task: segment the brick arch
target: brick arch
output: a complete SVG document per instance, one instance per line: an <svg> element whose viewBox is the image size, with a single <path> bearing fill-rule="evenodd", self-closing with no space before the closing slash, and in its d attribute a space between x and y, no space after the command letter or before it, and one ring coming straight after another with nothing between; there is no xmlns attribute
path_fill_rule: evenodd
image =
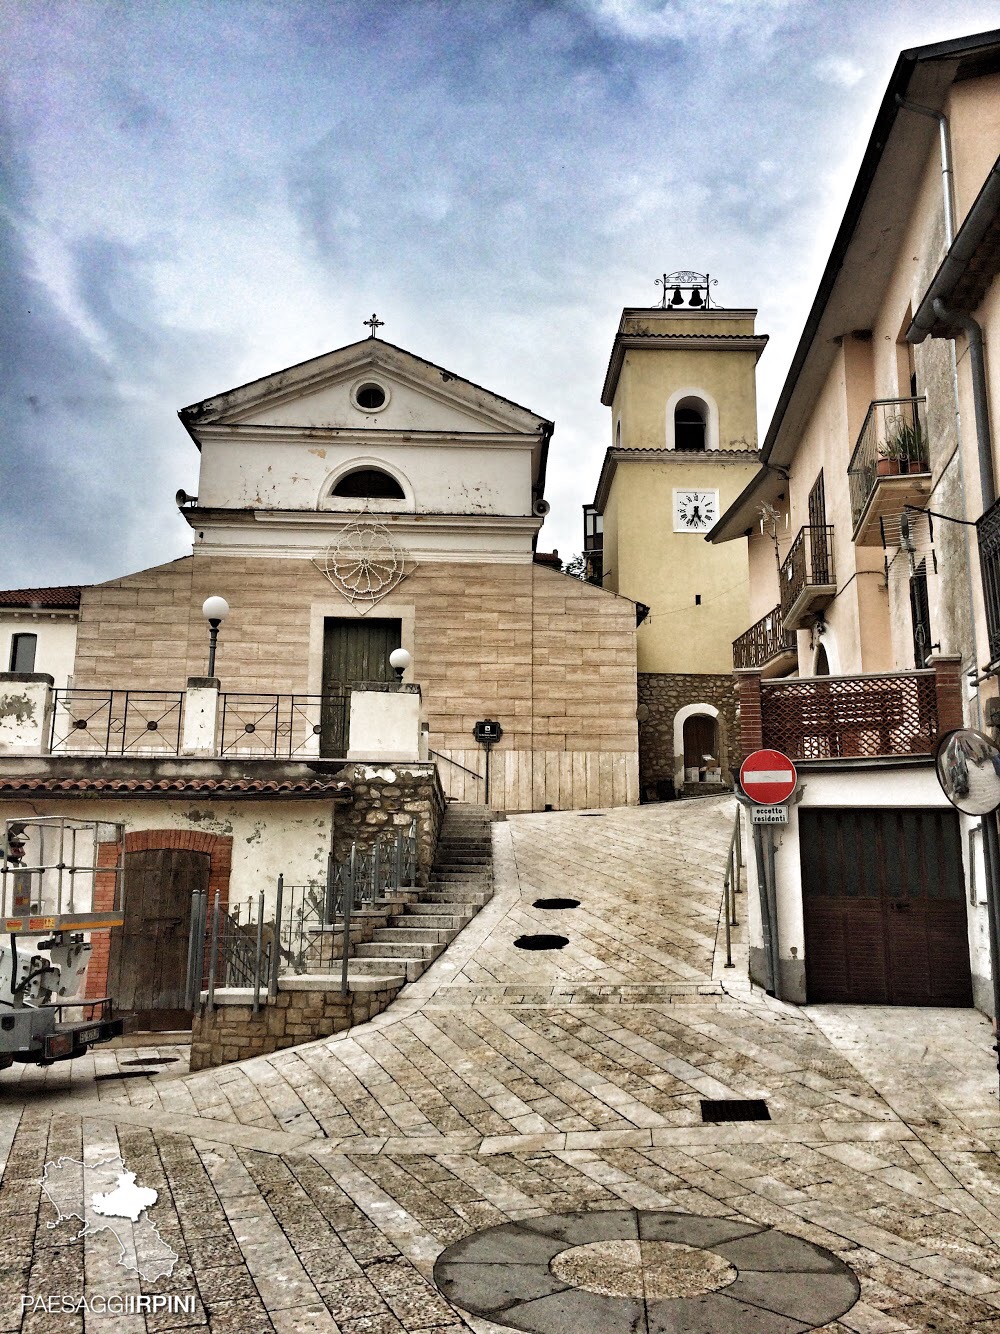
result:
<svg viewBox="0 0 1000 1334"><path fill-rule="evenodd" d="M125 835L125 852L167 849L184 849L207 854L210 860L208 893L210 905L214 903L216 891L223 911L228 908L233 840L231 836L209 834L201 831L174 829L133 830ZM86 996L90 998L103 996L107 992L111 936L111 931L92 932L92 947L86 985ZM93 898L95 911L108 911L113 907L114 875L97 873ZM120 853L120 845L117 841L99 844L97 866L110 868L116 866Z"/></svg>

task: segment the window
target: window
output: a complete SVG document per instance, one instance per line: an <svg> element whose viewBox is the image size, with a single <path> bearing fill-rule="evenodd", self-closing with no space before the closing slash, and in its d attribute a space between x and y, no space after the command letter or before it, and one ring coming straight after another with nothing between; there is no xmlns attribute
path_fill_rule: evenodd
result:
<svg viewBox="0 0 1000 1334"><path fill-rule="evenodd" d="M370 413L379 412L387 406L390 395L389 391L384 385L374 381L362 381L352 389L351 395L354 406L361 411Z"/></svg>
<svg viewBox="0 0 1000 1334"><path fill-rule="evenodd" d="M674 413L674 437L675 449L704 451L706 447L706 424L704 412L701 408L692 404L691 400L686 400L677 406Z"/></svg>
<svg viewBox="0 0 1000 1334"><path fill-rule="evenodd" d="M341 477L332 490L331 495L347 498L366 498L404 500L405 495L399 483L387 473L375 468L360 468L350 472Z"/></svg>
<svg viewBox="0 0 1000 1334"><path fill-rule="evenodd" d="M914 660L914 665L918 670L926 667L928 657L932 649L926 567L922 560L920 567L912 574L909 583Z"/></svg>
<svg viewBox="0 0 1000 1334"><path fill-rule="evenodd" d="M36 654L37 635L32 633L20 633L12 636L9 671L19 673L30 673L34 671Z"/></svg>
<svg viewBox="0 0 1000 1334"><path fill-rule="evenodd" d="M601 549L603 541L603 515L598 512L594 506L584 506L584 548L588 551Z"/></svg>

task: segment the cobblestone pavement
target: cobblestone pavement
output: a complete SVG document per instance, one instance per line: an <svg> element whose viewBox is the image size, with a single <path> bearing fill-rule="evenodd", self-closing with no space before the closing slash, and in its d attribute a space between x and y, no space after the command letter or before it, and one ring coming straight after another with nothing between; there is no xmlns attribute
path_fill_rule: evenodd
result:
<svg viewBox="0 0 1000 1334"><path fill-rule="evenodd" d="M0 1331L82 1330L81 1315L20 1314L21 1294L168 1293L196 1296L195 1314L87 1315L86 1329L320 1330L356 1334L507 1328L454 1308L433 1283L434 1263L445 1249L483 1229L583 1211L668 1211L754 1226L755 1235L800 1237L847 1263L860 1280L861 1298L825 1330L1000 1330L1000 1120L988 1025L974 1012L790 1007L767 998L743 980L745 950L738 930L735 969L721 967L719 907L733 805L722 798L588 816L569 813L523 816L495 826L497 894L427 973L376 1020L350 1033L215 1071L187 1074L181 1046L105 1052L67 1066L0 1075L0 1158L7 1159L0 1191ZM149 1215L180 1259L171 1277L146 1285L120 1267L106 1233L80 1236L74 1221L58 1223L39 1185L45 1163L62 1155L92 1161L115 1154L160 1196ZM771 1122L702 1124L701 1098L766 1098ZM814 1326L774 1314L761 1297L730 1328L806 1329ZM564 934L570 943L556 952L522 951L513 941L537 932ZM536 909L535 898L578 898L575 909ZM159 1068L127 1062L170 1056L178 1059ZM586 1318L577 1314L573 1334L588 1334Z"/></svg>

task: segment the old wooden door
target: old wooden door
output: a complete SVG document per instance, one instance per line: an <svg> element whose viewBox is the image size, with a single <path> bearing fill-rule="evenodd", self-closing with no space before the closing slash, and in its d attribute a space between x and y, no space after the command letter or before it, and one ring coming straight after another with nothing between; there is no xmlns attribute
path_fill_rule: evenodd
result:
<svg viewBox="0 0 1000 1334"><path fill-rule="evenodd" d="M693 715L685 720L683 727L684 767L705 767L706 762L704 757L708 756L719 762L717 721L709 715Z"/></svg>
<svg viewBox="0 0 1000 1334"><path fill-rule="evenodd" d="M394 682L396 678L388 657L401 644L401 621L397 619L370 619L326 618L324 630L323 691L321 753L326 758L344 758L347 752L351 687L359 684Z"/></svg>
<svg viewBox="0 0 1000 1334"><path fill-rule="evenodd" d="M192 893L208 888L210 857L205 853L173 848L128 852L125 859L125 919L123 927L112 931L108 990L119 1010L133 1013L140 1028L163 1030L190 1027L191 1011L184 1008Z"/></svg>
<svg viewBox="0 0 1000 1334"><path fill-rule="evenodd" d="M964 1006L973 1004L958 814L950 809L807 809L799 812L808 1001L923 1006Z"/></svg>

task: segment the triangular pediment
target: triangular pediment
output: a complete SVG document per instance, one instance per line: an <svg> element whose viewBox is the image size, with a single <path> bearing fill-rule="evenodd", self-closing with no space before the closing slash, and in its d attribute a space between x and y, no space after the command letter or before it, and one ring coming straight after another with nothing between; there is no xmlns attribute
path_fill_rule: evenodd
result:
<svg viewBox="0 0 1000 1334"><path fill-rule="evenodd" d="M535 434L549 426L549 422L517 404L378 338L368 338L186 407L178 415L197 440L200 427L258 427L347 430L424 431L439 433L494 433ZM370 411L359 402L359 386L371 381L385 393L384 404Z"/></svg>

